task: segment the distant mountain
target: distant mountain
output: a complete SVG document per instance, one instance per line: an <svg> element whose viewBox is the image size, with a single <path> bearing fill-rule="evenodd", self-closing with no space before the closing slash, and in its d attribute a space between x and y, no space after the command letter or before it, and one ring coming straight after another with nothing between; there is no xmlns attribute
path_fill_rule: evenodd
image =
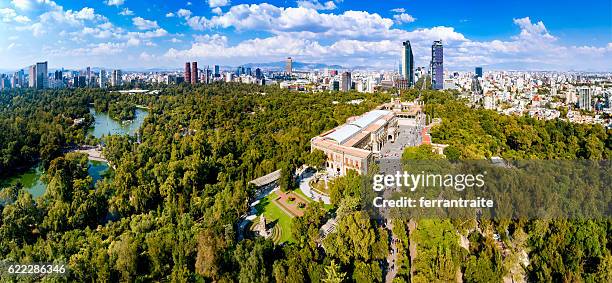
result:
<svg viewBox="0 0 612 283"><path fill-rule="evenodd" d="M297 70L304 69L308 70L329 68L330 69L343 69L343 67L339 65L330 65L322 63L318 63L296 62L295 61L291 64L293 65L293 69ZM247 63L240 66L255 68L277 69L281 70L285 68L287 62L283 61L276 61L278 62L258 63Z"/></svg>

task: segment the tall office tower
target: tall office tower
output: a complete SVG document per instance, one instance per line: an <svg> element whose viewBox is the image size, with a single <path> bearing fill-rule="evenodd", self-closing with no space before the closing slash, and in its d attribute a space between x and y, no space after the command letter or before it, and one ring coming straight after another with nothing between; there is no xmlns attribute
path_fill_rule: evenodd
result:
<svg viewBox="0 0 612 283"><path fill-rule="evenodd" d="M584 110L591 111L592 109L592 97L593 93L591 88L589 87L584 86L582 87L577 88L577 90L579 97L579 108Z"/></svg>
<svg viewBox="0 0 612 283"><path fill-rule="evenodd" d="M13 75L12 80L12 87L15 88L19 87L21 83L19 80L19 72L15 72Z"/></svg>
<svg viewBox="0 0 612 283"><path fill-rule="evenodd" d="M32 88L36 88L36 65L33 65L29 67L28 78L28 87Z"/></svg>
<svg viewBox="0 0 612 283"><path fill-rule="evenodd" d="M247 67L246 70L246 75L251 76L252 76L252 69L249 67Z"/></svg>
<svg viewBox="0 0 612 283"><path fill-rule="evenodd" d="M43 89L48 88L48 77L47 66L47 62L38 62L40 63L36 63L36 88L39 89Z"/></svg>
<svg viewBox="0 0 612 283"><path fill-rule="evenodd" d="M352 84L351 77L351 73L349 72L343 72L341 76L341 83L340 90L343 91L349 91L351 88Z"/></svg>
<svg viewBox="0 0 612 283"><path fill-rule="evenodd" d="M193 84L197 84L199 80L198 73L198 71L197 62L192 62L191 80L192 85Z"/></svg>
<svg viewBox="0 0 612 283"><path fill-rule="evenodd" d="M481 67L476 67L475 69L475 73L476 77L481 78L483 77L483 68Z"/></svg>
<svg viewBox="0 0 612 283"><path fill-rule="evenodd" d="M207 66L206 71L206 84L208 84L212 83L213 79L212 81L212 70L208 67L210 66Z"/></svg>
<svg viewBox="0 0 612 283"><path fill-rule="evenodd" d="M87 83L88 88L89 87L91 87L91 69L92 68L88 67L87 66L85 74Z"/></svg>
<svg viewBox="0 0 612 283"><path fill-rule="evenodd" d="M293 61L291 57L288 57L286 60L285 72L288 74L292 74L293 68Z"/></svg>
<svg viewBox="0 0 612 283"><path fill-rule="evenodd" d="M107 84L107 74L106 70L102 69L100 70L99 81L99 86L102 88L106 88Z"/></svg>
<svg viewBox="0 0 612 283"><path fill-rule="evenodd" d="M218 65L214 65L214 76L216 77L220 77L220 66Z"/></svg>
<svg viewBox="0 0 612 283"><path fill-rule="evenodd" d="M414 59L410 41L405 41L404 43L403 41L402 58L402 74L403 78L407 81L409 87L410 86L414 85Z"/></svg>
<svg viewBox="0 0 612 283"><path fill-rule="evenodd" d="M111 85L114 86L121 86L122 84L122 71L120 70L113 70L111 78Z"/></svg>
<svg viewBox="0 0 612 283"><path fill-rule="evenodd" d="M262 73L260 68L256 68L255 71L255 76L257 79L261 79L262 77Z"/></svg>
<svg viewBox="0 0 612 283"><path fill-rule="evenodd" d="M18 71L18 82L19 86L23 88L26 87L25 77L25 73L23 69L22 69Z"/></svg>
<svg viewBox="0 0 612 283"><path fill-rule="evenodd" d="M10 83L10 81L7 75L2 74L1 76L0 74L0 90L7 90L11 88Z"/></svg>
<svg viewBox="0 0 612 283"><path fill-rule="evenodd" d="M184 79L185 83L191 83L191 66L189 62L186 62L185 64L184 75Z"/></svg>
<svg viewBox="0 0 612 283"><path fill-rule="evenodd" d="M438 90L443 89L444 80L443 65L443 48L442 41L441 40L433 42L432 48L431 71L431 82L432 88Z"/></svg>

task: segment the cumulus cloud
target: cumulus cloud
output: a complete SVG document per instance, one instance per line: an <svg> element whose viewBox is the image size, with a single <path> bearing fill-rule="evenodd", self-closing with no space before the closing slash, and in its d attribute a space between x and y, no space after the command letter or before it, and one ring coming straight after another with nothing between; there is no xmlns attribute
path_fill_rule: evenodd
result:
<svg viewBox="0 0 612 283"><path fill-rule="evenodd" d="M405 13L402 13L400 14L393 15L393 17L396 23L400 24L405 23L411 23L417 20L415 18L409 14Z"/></svg>
<svg viewBox="0 0 612 283"><path fill-rule="evenodd" d="M226 6L230 4L230 0L208 0L209 6L209 7L213 8L217 7L221 7Z"/></svg>
<svg viewBox="0 0 612 283"><path fill-rule="evenodd" d="M222 14L222 9L220 7L216 7L214 8L210 11L214 14L215 14L219 15Z"/></svg>
<svg viewBox="0 0 612 283"><path fill-rule="evenodd" d="M181 17L190 17L192 13L190 10L184 9L180 9L177 11L177 15Z"/></svg>
<svg viewBox="0 0 612 283"><path fill-rule="evenodd" d="M159 28L159 27L156 21L147 20L141 17L136 17L132 19L133 24L140 30L149 30Z"/></svg>
<svg viewBox="0 0 612 283"><path fill-rule="evenodd" d="M125 0L106 0L105 3L106 5L111 6L120 6L124 4Z"/></svg>
<svg viewBox="0 0 612 283"><path fill-rule="evenodd" d="M27 23L31 21L27 16L19 15L17 13L14 9L8 8L0 8L0 22L10 23L12 22L21 23L19 24Z"/></svg>
<svg viewBox="0 0 612 283"><path fill-rule="evenodd" d="M403 8L395 8L390 10L393 12L398 13L404 13L406 10Z"/></svg>
<svg viewBox="0 0 612 283"><path fill-rule="evenodd" d="M307 8L318 10L333 10L337 8L336 4L332 1L327 1L323 3L319 2L319 0L299 0L301 1L297 1L297 3L298 7L302 7Z"/></svg>
<svg viewBox="0 0 612 283"><path fill-rule="evenodd" d="M165 15L165 16L169 18L172 17L174 17L176 15L172 12L170 12Z"/></svg>
<svg viewBox="0 0 612 283"><path fill-rule="evenodd" d="M119 11L119 15L127 16L131 16L134 15L133 11L129 10L128 8L124 8L120 13Z"/></svg>
<svg viewBox="0 0 612 283"><path fill-rule="evenodd" d="M58 9L62 6L57 5L54 1L50 0L11 0L11 4L16 8L20 10L29 11L42 11L50 9Z"/></svg>

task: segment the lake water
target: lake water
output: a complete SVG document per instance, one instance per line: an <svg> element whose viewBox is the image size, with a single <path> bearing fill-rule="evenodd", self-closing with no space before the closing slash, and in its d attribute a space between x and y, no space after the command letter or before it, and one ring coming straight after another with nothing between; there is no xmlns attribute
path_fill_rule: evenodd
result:
<svg viewBox="0 0 612 283"><path fill-rule="evenodd" d="M131 122L123 122L117 121L113 119L107 113L99 112L101 113L96 112L94 108L90 107L89 112L94 116L95 120L93 127L89 129L88 133L92 134L94 137L98 138L112 134L116 134L123 135L125 134L132 135L136 134L136 132L140 127L144 121L148 113L147 111L136 107L135 114L135 119Z"/></svg>
<svg viewBox="0 0 612 283"><path fill-rule="evenodd" d="M134 135L141 125L148 114L146 110L137 108L135 112L136 118L131 123L122 123L112 119L107 113L97 113L94 108L90 108L90 113L94 116L95 120L94 126L88 132L98 138L111 134L122 134ZM42 166L37 165L22 173L4 180L0 180L0 189L17 183L21 183L24 189L28 190L35 198L43 195L46 189L46 184L40 179L44 173ZM94 161L90 160L88 171L90 176L92 176L94 184L109 174L109 167L106 162Z"/></svg>
<svg viewBox="0 0 612 283"><path fill-rule="evenodd" d="M29 191L35 198L43 195L46 189L46 184L41 179L44 173L42 166L38 165L22 173L21 174L0 182L0 188L2 188L20 183L22 184L23 188ZM88 163L88 172L93 180L93 184L102 179L110 173L108 164L106 162L94 161L90 160Z"/></svg>

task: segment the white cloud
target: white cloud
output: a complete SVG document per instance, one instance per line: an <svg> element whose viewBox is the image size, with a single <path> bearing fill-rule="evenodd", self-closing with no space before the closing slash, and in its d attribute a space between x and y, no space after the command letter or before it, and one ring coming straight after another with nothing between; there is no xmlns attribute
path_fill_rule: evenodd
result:
<svg viewBox="0 0 612 283"><path fill-rule="evenodd" d="M154 59L155 59L156 56L150 54L146 52L142 52L139 56L140 59L146 61L150 61Z"/></svg>
<svg viewBox="0 0 612 283"><path fill-rule="evenodd" d="M393 15L393 17L396 23L400 24L405 23L411 23L417 20L415 18L409 14L405 13L402 13L400 14Z"/></svg>
<svg viewBox="0 0 612 283"><path fill-rule="evenodd" d="M220 7L216 7L214 8L210 11L214 14L215 14L219 15L223 13L221 8Z"/></svg>
<svg viewBox="0 0 612 283"><path fill-rule="evenodd" d="M178 16L187 18L191 16L192 14L193 13L189 10L185 9L179 9L177 12L177 14Z"/></svg>
<svg viewBox="0 0 612 283"><path fill-rule="evenodd" d="M125 0L106 0L105 3L106 5L111 6L120 6L124 4Z"/></svg>
<svg viewBox="0 0 612 283"><path fill-rule="evenodd" d="M10 8L0 8L0 22L2 22L9 23L14 22L22 24L27 23L31 21L27 16L22 15L18 15L16 11Z"/></svg>
<svg viewBox="0 0 612 283"><path fill-rule="evenodd" d="M215 27L226 28L232 27L238 30L258 30L270 32L277 34L290 33L298 33L304 36L310 34L311 37L320 36L334 37L339 36L348 36L353 38L374 37L380 37L392 27L393 19L384 18L377 14L360 11L346 11L340 14L322 13L314 9L301 7L294 7L284 8L264 3L250 5L244 4L233 6L226 13L209 18L194 16L188 19L187 24L197 30L202 30Z"/></svg>
<svg viewBox="0 0 612 283"><path fill-rule="evenodd" d="M119 11L119 15L127 16L131 16L134 15L134 12L128 9L129 8L124 8L120 13Z"/></svg>
<svg viewBox="0 0 612 283"><path fill-rule="evenodd" d="M159 27L156 21L147 20L141 17L136 17L132 19L133 24L139 29L142 30L146 30L155 29Z"/></svg>
<svg viewBox="0 0 612 283"><path fill-rule="evenodd" d="M172 17L176 16L175 15L174 13L170 12L165 15L165 16L169 18Z"/></svg>
<svg viewBox="0 0 612 283"><path fill-rule="evenodd" d="M399 13L404 13L406 10L403 8L394 8L396 9L391 9L392 12Z"/></svg>
<svg viewBox="0 0 612 283"><path fill-rule="evenodd" d="M299 0L301 1L297 1L297 3L298 7L302 7L311 9L320 10L333 10L337 8L337 7L333 1L327 1L323 3L319 2L319 0Z"/></svg>
<svg viewBox="0 0 612 283"><path fill-rule="evenodd" d="M230 0L208 0L209 6L209 7L213 8L217 7L221 7L226 6L230 4Z"/></svg>
<svg viewBox="0 0 612 283"><path fill-rule="evenodd" d="M58 5L53 1L49 0L11 0L12 5L16 8L20 10L29 11L35 11L56 10L62 7Z"/></svg>
<svg viewBox="0 0 612 283"><path fill-rule="evenodd" d="M75 12L69 9L66 13L66 17L74 17L75 19L82 20L93 20L96 16L95 12L93 8L86 7L79 10L81 11Z"/></svg>

